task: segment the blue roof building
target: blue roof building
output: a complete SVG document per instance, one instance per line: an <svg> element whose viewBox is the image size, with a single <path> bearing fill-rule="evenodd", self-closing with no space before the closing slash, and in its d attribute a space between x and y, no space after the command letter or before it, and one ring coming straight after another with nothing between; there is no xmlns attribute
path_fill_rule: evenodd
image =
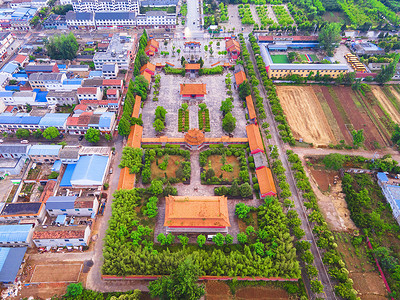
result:
<svg viewBox="0 0 400 300"><path fill-rule="evenodd" d="M71 182L71 178L74 172L76 165L77 164L68 164L65 170L62 178L60 183L60 187L70 187L72 186Z"/></svg>
<svg viewBox="0 0 400 300"><path fill-rule="evenodd" d="M8 91L20 91L20 86L16 85L7 85L6 87L5 85L5 90Z"/></svg>
<svg viewBox="0 0 400 300"><path fill-rule="evenodd" d="M29 150L28 154L32 159L32 156L52 156L56 157L62 147L61 145L32 145L32 146Z"/></svg>
<svg viewBox="0 0 400 300"><path fill-rule="evenodd" d="M378 172L377 174L377 178L380 182L385 183L389 181L389 180L386 174L382 172Z"/></svg>
<svg viewBox="0 0 400 300"><path fill-rule="evenodd" d="M6 66L5 64L1 70L1 72L4 72L10 74L14 74L18 68L18 65L13 63L7 63Z"/></svg>
<svg viewBox="0 0 400 300"><path fill-rule="evenodd" d="M74 209L74 203L78 197L74 196L52 196L50 197L49 197L46 203L46 210L52 210L56 209L59 210Z"/></svg>
<svg viewBox="0 0 400 300"><path fill-rule="evenodd" d="M4 247L0 247L0 282L4 284L11 283L15 281L17 275L27 249L27 247L8 248Z"/></svg>
<svg viewBox="0 0 400 300"><path fill-rule="evenodd" d="M115 118L115 113L111 112L105 112L100 116L99 123L99 129L102 131L109 131L112 125Z"/></svg>
<svg viewBox="0 0 400 300"><path fill-rule="evenodd" d="M51 171L59 172L62 164L60 160L56 160L53 165Z"/></svg>
<svg viewBox="0 0 400 300"><path fill-rule="evenodd" d="M36 94L35 102L43 102L41 103L47 102L47 98L46 97L48 93L47 91L35 90L37 89L33 90L33 91L37 93Z"/></svg>
<svg viewBox="0 0 400 300"><path fill-rule="evenodd" d="M109 158L104 156L93 155L91 156L81 156L78 161L76 165L70 181L72 186L82 187L83 186L101 186L104 181L109 162Z"/></svg>
<svg viewBox="0 0 400 300"><path fill-rule="evenodd" d="M31 242L33 230L33 227L30 223L25 225L0 225L0 246L3 247L29 246Z"/></svg>
<svg viewBox="0 0 400 300"><path fill-rule="evenodd" d="M102 71L90 71L88 78L101 77L102 77Z"/></svg>
<svg viewBox="0 0 400 300"><path fill-rule="evenodd" d="M68 120L69 114L67 113L47 113L47 114L43 116L39 124L40 127L43 128L51 127L55 127L58 129L65 130L66 126L67 118Z"/></svg>

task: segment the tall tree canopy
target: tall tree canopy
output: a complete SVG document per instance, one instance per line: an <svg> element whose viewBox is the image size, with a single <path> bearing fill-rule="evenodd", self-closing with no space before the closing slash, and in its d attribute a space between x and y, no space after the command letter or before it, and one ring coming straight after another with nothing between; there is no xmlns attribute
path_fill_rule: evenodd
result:
<svg viewBox="0 0 400 300"><path fill-rule="evenodd" d="M71 32L67 35L62 34L60 35L55 35L51 37L45 41L45 46L48 54L51 59L61 60L66 59L72 59L76 57L76 54L79 48L79 45L73 33Z"/></svg>
<svg viewBox="0 0 400 300"><path fill-rule="evenodd" d="M391 80L395 73L397 64L398 63L400 58L400 54L397 54L394 58L392 62L387 66L382 66L381 72L376 76L375 81L382 84Z"/></svg>
<svg viewBox="0 0 400 300"><path fill-rule="evenodd" d="M335 47L340 41L341 37L340 32L340 24L336 23L329 23L323 27L319 35L319 42L323 49L324 48L327 53L328 56L333 56L333 51Z"/></svg>

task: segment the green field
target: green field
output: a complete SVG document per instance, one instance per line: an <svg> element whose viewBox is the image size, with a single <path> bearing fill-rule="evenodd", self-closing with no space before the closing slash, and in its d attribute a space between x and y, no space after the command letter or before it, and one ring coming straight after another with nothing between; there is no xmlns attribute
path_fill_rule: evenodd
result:
<svg viewBox="0 0 400 300"><path fill-rule="evenodd" d="M287 55L271 55L271 60L272 58L273 63L289 63L289 61L287 57Z"/></svg>
<svg viewBox="0 0 400 300"><path fill-rule="evenodd" d="M312 60L314 62L319 61L319 60L315 54L309 54L309 56Z"/></svg>
<svg viewBox="0 0 400 300"><path fill-rule="evenodd" d="M305 54L300 54L301 61L307 63L308 61Z"/></svg>

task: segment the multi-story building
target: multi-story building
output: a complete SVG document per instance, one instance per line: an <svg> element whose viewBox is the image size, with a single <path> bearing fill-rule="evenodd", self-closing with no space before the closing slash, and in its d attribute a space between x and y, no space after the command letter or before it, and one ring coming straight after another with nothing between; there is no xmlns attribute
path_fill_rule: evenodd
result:
<svg viewBox="0 0 400 300"><path fill-rule="evenodd" d="M0 225L0 247L27 247L31 245L32 238L33 232L33 228L32 224L19 224L17 225Z"/></svg>
<svg viewBox="0 0 400 300"><path fill-rule="evenodd" d="M38 162L42 163L47 162L54 162L58 159L58 155L60 150L62 147L61 145L32 145L28 152L29 157L30 157L33 162Z"/></svg>
<svg viewBox="0 0 400 300"><path fill-rule="evenodd" d="M37 226L34 231L32 239L36 247L71 247L88 246L91 231L90 226L84 225L78 225L74 226Z"/></svg>
<svg viewBox="0 0 400 300"><path fill-rule="evenodd" d="M49 64L28 64L25 68L25 70L28 76L31 74L36 73L59 73L59 69L57 64L55 63L51 63Z"/></svg>
<svg viewBox="0 0 400 300"><path fill-rule="evenodd" d="M79 103L76 94L76 92L72 91L49 91L49 92L46 96L47 101L48 105L61 105L59 106L66 105L71 105Z"/></svg>
<svg viewBox="0 0 400 300"><path fill-rule="evenodd" d="M96 70L102 70L103 63L112 63L117 64L119 69L128 69L131 61L134 56L134 52L135 48L134 43L131 39L126 37L119 34L114 34L110 42L106 52L98 52L94 54L93 60Z"/></svg>
<svg viewBox="0 0 400 300"><path fill-rule="evenodd" d="M63 86L63 81L67 79L66 74L62 73L43 73L39 72L41 73L34 73L29 76L29 82L33 90L34 89L39 89L44 91L47 90L61 90Z"/></svg>
<svg viewBox="0 0 400 300"><path fill-rule="evenodd" d="M46 205L46 209L48 214L53 217L58 215L77 216L86 216L88 217L97 212L99 204L98 200L95 196L91 197L64 196L52 196L47 200Z"/></svg>
<svg viewBox="0 0 400 300"><path fill-rule="evenodd" d="M71 3L75 12L97 12L106 11L110 12L121 11L131 11L139 14L139 0L71 0Z"/></svg>
<svg viewBox="0 0 400 300"><path fill-rule="evenodd" d="M95 19L96 27L104 27L104 28L116 26L132 27L136 26L136 15L134 12L122 11L113 11L111 12L96 12L95 15Z"/></svg>
<svg viewBox="0 0 400 300"><path fill-rule="evenodd" d="M77 96L79 101L86 100L101 100L102 98L102 92L100 88L98 87L82 87L77 89Z"/></svg>
<svg viewBox="0 0 400 300"><path fill-rule="evenodd" d="M176 14L169 14L165 11L148 11L144 14L141 14L136 16L136 23L137 28L175 28L176 26Z"/></svg>
<svg viewBox="0 0 400 300"><path fill-rule="evenodd" d="M66 128L67 118L68 120L69 114L67 113L46 113L41 119L39 123L39 127L44 130L45 129L49 127L54 127L58 129L61 133L65 132Z"/></svg>
<svg viewBox="0 0 400 300"><path fill-rule="evenodd" d="M19 7L11 14L11 18L5 23L3 27L3 24L1 24L2 27L11 28L11 29L19 31L20 30L30 30L32 27L31 22L32 18L36 15L37 11L37 8L31 7Z"/></svg>
<svg viewBox="0 0 400 300"><path fill-rule="evenodd" d="M48 4L49 0L12 0L10 3L10 7L14 9L23 7L26 8L34 7L35 8L40 9L44 7L48 6Z"/></svg>
<svg viewBox="0 0 400 300"><path fill-rule="evenodd" d="M11 45L15 40L15 38L13 34L9 32L3 32L1 33L0 34L0 58L3 59L7 54L8 50Z"/></svg>
<svg viewBox="0 0 400 300"><path fill-rule="evenodd" d="M42 25L44 29L54 29L61 30L68 29L65 15L60 15L52 14L48 16L46 20L43 21Z"/></svg>
<svg viewBox="0 0 400 300"><path fill-rule="evenodd" d="M36 220L43 221L45 214L45 204L42 202L22 202L18 203L6 203L0 213L0 221L23 220L32 220L32 221Z"/></svg>
<svg viewBox="0 0 400 300"><path fill-rule="evenodd" d="M113 79L117 78L119 72L118 65L116 64L110 63L104 63L102 67L102 72L103 78L108 79Z"/></svg>
<svg viewBox="0 0 400 300"><path fill-rule="evenodd" d="M68 11L66 15L66 21L67 25L69 28L80 29L85 29L83 28L90 29L94 29L95 27L94 13L92 12L82 12Z"/></svg>

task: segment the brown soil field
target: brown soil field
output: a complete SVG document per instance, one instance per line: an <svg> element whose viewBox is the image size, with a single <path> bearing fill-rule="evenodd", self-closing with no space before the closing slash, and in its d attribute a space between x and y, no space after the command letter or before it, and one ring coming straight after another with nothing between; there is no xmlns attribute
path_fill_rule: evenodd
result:
<svg viewBox="0 0 400 300"><path fill-rule="evenodd" d="M324 97L327 102L332 113L337 122L346 143L347 144L351 145L352 143L352 137L349 131L346 126L346 121L339 110L337 105L329 92L328 87L324 86L322 86L318 88L320 88L322 92Z"/></svg>
<svg viewBox="0 0 400 300"><path fill-rule="evenodd" d="M346 268L350 271L349 276L354 282L354 287L359 293L360 299L382 299L379 297L384 297L387 293L384 283L378 272L375 270L373 265L369 263L367 255L363 244L359 247L357 247L358 255L350 240L352 235L346 234L342 234L340 238L336 234L336 239L338 246L337 250L338 250L346 264ZM377 298L366 298L373 296Z"/></svg>
<svg viewBox="0 0 400 300"><path fill-rule="evenodd" d="M302 138L305 142L314 144L315 145L326 145L330 143L336 144L337 142L326 117L312 87L308 86L303 87L297 86L277 86L277 93L280 100L293 134L296 139Z"/></svg>
<svg viewBox="0 0 400 300"><path fill-rule="evenodd" d="M395 103L400 104L400 99L399 88L396 86L388 86L389 90L396 99L398 101ZM396 106L399 107L400 105Z"/></svg>
<svg viewBox="0 0 400 300"><path fill-rule="evenodd" d="M320 189L325 192L328 191L330 186L333 186L334 182L334 177L339 175L339 173L337 172L330 172L323 170L318 170L312 169L310 170L312 175L316 181Z"/></svg>
<svg viewBox="0 0 400 300"><path fill-rule="evenodd" d="M78 282L80 273L81 272L82 264L66 264L61 267L56 265L36 265L34 269L33 274L30 281L32 283L47 283L70 282Z"/></svg>
<svg viewBox="0 0 400 300"><path fill-rule="evenodd" d="M270 287L244 287L238 289L235 294L235 299L240 300L250 299L255 300L278 300L289 299L289 296L287 292L281 289Z"/></svg>
<svg viewBox="0 0 400 300"><path fill-rule="evenodd" d="M238 160L235 156L231 155L232 156L226 156L226 163L224 164L231 164L233 167L233 172L228 172L221 170L222 165L221 160L222 156L220 155L210 155L207 159L208 162L211 161L211 166L214 170L215 172L215 176L219 178L222 173L222 177L228 180L228 181L232 181L237 178L239 177L240 168L240 164ZM208 165L206 165L205 167L206 171L208 169Z"/></svg>
<svg viewBox="0 0 400 300"><path fill-rule="evenodd" d="M375 149L374 142L378 142L382 146L386 146L386 143L379 133L373 122L363 108L364 107L357 107L353 99L357 98L353 91L350 87L332 87L335 93L343 106L344 109L349 117L352 124L355 130L363 129L364 131L365 143L364 143L367 148L371 150Z"/></svg>
<svg viewBox="0 0 400 300"><path fill-rule="evenodd" d="M371 86L371 90L382 106L390 116L395 123L400 123L400 115L399 113L385 94L379 86Z"/></svg>
<svg viewBox="0 0 400 300"><path fill-rule="evenodd" d="M158 178L163 178L165 177L165 173L167 174L168 178L176 177L175 175L176 169L177 171L179 167L180 169L180 162L186 161L185 160L182 156L176 155L169 155L168 165L167 166L166 170L161 170L157 164L156 165L156 160L151 163L151 180ZM158 158L158 163L160 164L163 162L164 156ZM178 160L179 164L174 163Z"/></svg>
<svg viewBox="0 0 400 300"><path fill-rule="evenodd" d="M228 285L221 281L211 280L206 282L206 299L209 300L226 300L233 299L233 296Z"/></svg>

